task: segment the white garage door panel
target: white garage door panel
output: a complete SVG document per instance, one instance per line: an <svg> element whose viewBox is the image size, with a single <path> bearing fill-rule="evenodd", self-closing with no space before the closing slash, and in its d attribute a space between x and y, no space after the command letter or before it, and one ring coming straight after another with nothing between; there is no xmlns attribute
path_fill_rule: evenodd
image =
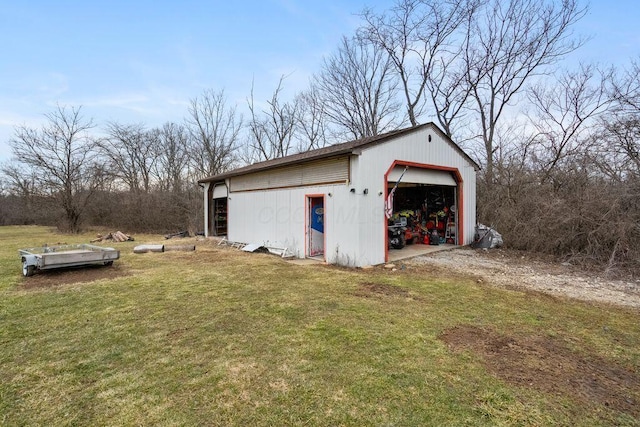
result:
<svg viewBox="0 0 640 427"><path fill-rule="evenodd" d="M216 185L213 190L212 198L226 198L228 195L227 189L226 185L222 184L218 185Z"/></svg>
<svg viewBox="0 0 640 427"><path fill-rule="evenodd" d="M452 175L452 174L446 171L440 171L436 170L415 168L409 167L402 178L401 183L414 183L449 186L456 186L457 184ZM394 183L399 179L405 167L396 166L388 175L388 181Z"/></svg>

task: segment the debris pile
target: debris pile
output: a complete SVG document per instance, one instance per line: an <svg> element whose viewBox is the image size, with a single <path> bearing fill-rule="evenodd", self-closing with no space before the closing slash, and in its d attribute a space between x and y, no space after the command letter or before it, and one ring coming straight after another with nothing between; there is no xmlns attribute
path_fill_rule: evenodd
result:
<svg viewBox="0 0 640 427"><path fill-rule="evenodd" d="M105 236L98 234L96 239L91 240L90 242L93 243L106 241L121 242L130 241L134 241L134 238L129 235L125 234L120 231L116 231L108 234Z"/></svg>
<svg viewBox="0 0 640 427"><path fill-rule="evenodd" d="M165 239L178 238L183 238L191 236L189 235L191 234L187 231L183 231L179 232L170 234L166 234L164 237Z"/></svg>
<svg viewBox="0 0 640 427"><path fill-rule="evenodd" d="M494 229L486 226L482 224L477 224L473 242L471 243L471 247L476 248L492 249L502 247L503 245L503 239L501 234Z"/></svg>

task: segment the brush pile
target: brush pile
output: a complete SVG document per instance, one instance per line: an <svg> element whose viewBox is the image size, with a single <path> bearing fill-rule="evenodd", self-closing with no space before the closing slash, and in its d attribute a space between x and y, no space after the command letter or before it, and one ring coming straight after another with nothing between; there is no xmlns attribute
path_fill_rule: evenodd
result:
<svg viewBox="0 0 640 427"><path fill-rule="evenodd" d="M134 238L129 235L125 234L120 231L116 231L103 236L100 234L97 235L97 238L90 241L92 243L108 241L117 242L134 241Z"/></svg>

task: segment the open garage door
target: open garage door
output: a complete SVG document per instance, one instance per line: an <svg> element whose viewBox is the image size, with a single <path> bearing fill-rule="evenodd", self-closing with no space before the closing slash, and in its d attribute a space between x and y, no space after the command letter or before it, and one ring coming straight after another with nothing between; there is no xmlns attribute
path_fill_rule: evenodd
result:
<svg viewBox="0 0 640 427"><path fill-rule="evenodd" d="M457 207L459 199L458 183L450 171L416 167L396 166L387 174L387 194L391 193L394 187L393 197L387 200L392 202L392 212L387 222L388 230L388 249L395 252L400 251L406 252L420 250L410 245L458 245L459 220ZM402 230L402 234L397 231Z"/></svg>
<svg viewBox="0 0 640 427"><path fill-rule="evenodd" d="M210 184L208 190L208 229L209 235L218 236L227 236L227 222L228 216L227 212L228 198L228 191L224 182L219 182L221 183Z"/></svg>
<svg viewBox="0 0 640 427"><path fill-rule="evenodd" d="M402 178L401 183L407 183L431 185L438 185L456 187L457 183L450 172L428 169L408 168ZM388 174L388 181L394 184L399 180L404 170L404 166L397 166Z"/></svg>

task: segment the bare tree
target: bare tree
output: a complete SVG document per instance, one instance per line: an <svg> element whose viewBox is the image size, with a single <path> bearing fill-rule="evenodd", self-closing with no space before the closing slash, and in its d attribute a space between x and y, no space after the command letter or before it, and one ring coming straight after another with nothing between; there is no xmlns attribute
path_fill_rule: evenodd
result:
<svg viewBox="0 0 640 427"><path fill-rule="evenodd" d="M383 51L361 39L343 37L337 52L324 60L319 74L315 76L314 82L321 94L328 120L338 127L338 131L355 139L377 135L400 125L402 121L399 116L400 105L397 101L397 81L392 74L391 61Z"/></svg>
<svg viewBox="0 0 640 427"><path fill-rule="evenodd" d="M39 194L40 191L38 183L37 175L29 165L20 165L12 163L7 163L2 166L1 171L5 177L4 181L8 192L24 198L28 200L33 196Z"/></svg>
<svg viewBox="0 0 640 427"><path fill-rule="evenodd" d="M397 0L394 7L386 13L376 14L372 9L365 9L362 16L366 24L359 31L359 36L373 43L388 55L393 69L400 82L409 121L413 127L418 124L425 107L425 92L428 88L432 92L431 100L449 103L454 89L463 86L452 83L457 79L452 79L448 89L444 89L445 80L450 74L447 69L447 65L456 54L451 52L460 49L451 47L455 34L474 12L481 0ZM460 109L450 105L439 107L443 117L447 117ZM445 124L445 132L451 127L446 120L440 124ZM434 68L441 68L437 76L433 76ZM445 99L440 98L443 94L448 95Z"/></svg>
<svg viewBox="0 0 640 427"><path fill-rule="evenodd" d="M9 185L6 178L4 176L0 175L0 196L5 196L9 194L9 188L8 190ZM0 169L4 174L4 168Z"/></svg>
<svg viewBox="0 0 640 427"><path fill-rule="evenodd" d="M623 75L612 82L613 90L613 96L617 101L616 109L618 115L625 113L637 114L640 110L640 62L637 60L633 60L630 67L625 70Z"/></svg>
<svg viewBox="0 0 640 427"><path fill-rule="evenodd" d="M247 102L251 114L251 118L248 124L250 135L245 159L248 163L282 157L290 154L293 148L292 144L295 136L298 111L298 98L286 103L281 100L283 85L286 76L282 75L278 84L267 104L267 108L259 111L255 104L254 97L253 82L250 97Z"/></svg>
<svg viewBox="0 0 640 427"><path fill-rule="evenodd" d="M615 74L611 81L611 97L614 103L608 115L603 118L601 125L602 131L594 141L594 145L598 150L592 153L591 159L605 175L620 185L625 185L634 180L637 186L640 181L640 63L632 61L631 66L622 72Z"/></svg>
<svg viewBox="0 0 640 427"><path fill-rule="evenodd" d="M604 132L600 135L598 156L593 159L593 163L597 165L602 172L620 184L632 180L640 183L640 110L635 116L631 115L614 116L603 122L603 128Z"/></svg>
<svg viewBox="0 0 640 427"><path fill-rule="evenodd" d="M146 130L142 124L124 125L112 122L107 125L108 137L100 141L99 145L104 156L108 158L110 163L109 172L124 183L132 193L150 193L152 173L156 162L158 147L158 140L155 132Z"/></svg>
<svg viewBox="0 0 640 427"><path fill-rule="evenodd" d="M188 108L189 116L185 123L190 135L190 142L189 151L196 173L202 176L209 176L221 173L229 169L236 160L235 151L237 147L239 135L242 125L242 117L236 113L236 107L229 107L223 89L217 92L212 90L205 90L199 98L192 99Z"/></svg>
<svg viewBox="0 0 640 427"><path fill-rule="evenodd" d="M476 115L486 158L486 177L490 182L493 178L493 172L495 148L494 141L497 126L516 95L520 93L525 83L533 76L544 73L547 66L554 63L580 46L580 41L572 37L572 26L586 14L586 8L580 7L577 0L564 0L560 2L541 0L490 0L485 8L474 15L468 28L469 34L465 48L465 70L471 93L472 110Z"/></svg>
<svg viewBox="0 0 640 427"><path fill-rule="evenodd" d="M8 196L12 196L13 204L10 209L12 218L19 218L19 223L29 224L34 223L43 216L37 211L44 210L40 202L43 191L42 190L36 173L30 165L8 162L0 167L0 178L5 177L0 182L4 183L4 192ZM8 198L5 202L7 204Z"/></svg>
<svg viewBox="0 0 640 427"><path fill-rule="evenodd" d="M296 118L296 126L297 130L296 135L298 139L298 144L297 151L302 152L324 147L329 144L329 132L326 111L326 106L317 87L311 82L309 89L297 95L298 114Z"/></svg>
<svg viewBox="0 0 640 427"><path fill-rule="evenodd" d="M40 129L35 129L24 126L20 126L15 129L15 136L10 142L16 161L24 164L31 168L38 178L38 185L55 197L64 212L65 228L72 232L80 231L82 217L91 198L96 184L94 159L96 146L95 139L88 133L93 127L92 121L84 119L81 114L81 107L68 109L59 105L54 112L45 115L49 122Z"/></svg>
<svg viewBox="0 0 640 427"><path fill-rule="evenodd" d="M167 121L160 129L155 130L158 140L157 151L157 161L155 165L155 175L158 185L160 191L166 191L178 193L182 191L189 165L189 156L188 145L189 137L186 129L181 125Z"/></svg>
<svg viewBox="0 0 640 427"><path fill-rule="evenodd" d="M467 77L461 64L463 62L462 51L443 57L435 61L427 78L426 85L427 89L426 95L429 99L438 123L447 136L460 140L457 130L465 126L464 120L466 111L467 102L471 93L471 87L466 84ZM467 135L462 139L474 137L472 135Z"/></svg>
<svg viewBox="0 0 640 427"><path fill-rule="evenodd" d="M527 92L532 111L529 115L530 125L536 131L535 148L532 152L535 161L541 173L541 182L545 182L561 161L579 150L586 150L584 144L591 139L588 134L592 131L593 126L598 125L596 119L608 111L614 101L610 84L614 80L613 69L602 70L590 65L581 65L578 71L563 71L555 83L543 81L529 88Z"/></svg>

